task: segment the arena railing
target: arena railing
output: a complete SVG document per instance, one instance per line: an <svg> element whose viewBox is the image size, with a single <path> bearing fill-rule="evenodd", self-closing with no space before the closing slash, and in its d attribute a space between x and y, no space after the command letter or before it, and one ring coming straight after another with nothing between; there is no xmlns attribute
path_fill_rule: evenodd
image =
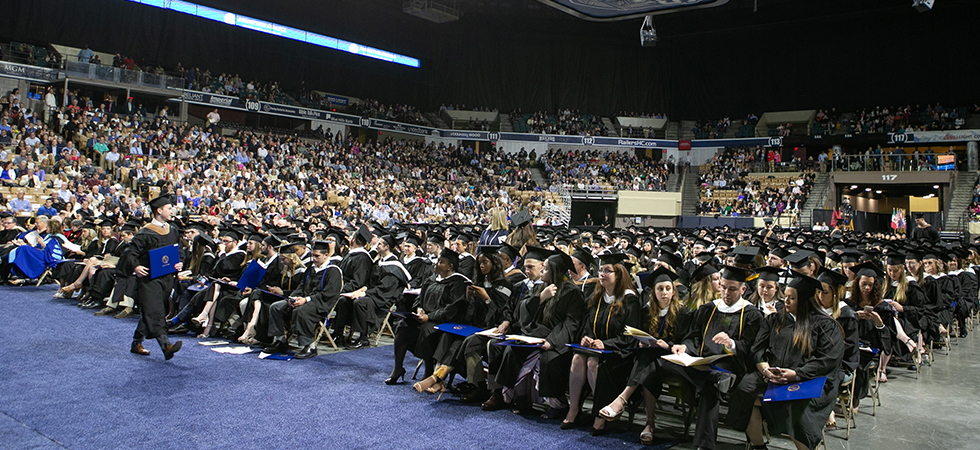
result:
<svg viewBox="0 0 980 450"><path fill-rule="evenodd" d="M833 171L921 171L944 170L956 170L957 161L954 154L946 153L920 153L916 156L908 153L868 155L837 155L832 159L831 166Z"/></svg>
<svg viewBox="0 0 980 450"><path fill-rule="evenodd" d="M65 70L68 76L81 77L91 79L163 89L172 89L179 90L183 89L186 81L182 78L148 72L124 69L102 64L93 64L69 60L65 62Z"/></svg>

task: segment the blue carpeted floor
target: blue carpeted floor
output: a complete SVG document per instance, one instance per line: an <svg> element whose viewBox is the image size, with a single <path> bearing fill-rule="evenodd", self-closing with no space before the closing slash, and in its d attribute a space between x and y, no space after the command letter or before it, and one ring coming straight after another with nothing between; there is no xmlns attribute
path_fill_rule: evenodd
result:
<svg viewBox="0 0 980 450"><path fill-rule="evenodd" d="M91 311L78 309L73 302L51 298L55 286L17 288L0 287L0 311L4 320L0 331L0 448L142 448L165 449L212 448L458 448L493 449L538 448L654 448L638 444L638 430L614 432L602 437L591 437L586 430L561 431L556 421L517 416L507 411L488 413L445 396L440 403L432 396L415 394L410 385L387 386L382 383L391 369L391 346L341 353L324 352L310 361L257 360L257 355L223 355L196 344L200 340L183 336L184 348L168 363L153 340L145 346L154 353L147 358L128 353L136 319L122 320L93 316ZM663 448L671 446L659 432ZM411 371L415 361L410 359L405 366Z"/></svg>

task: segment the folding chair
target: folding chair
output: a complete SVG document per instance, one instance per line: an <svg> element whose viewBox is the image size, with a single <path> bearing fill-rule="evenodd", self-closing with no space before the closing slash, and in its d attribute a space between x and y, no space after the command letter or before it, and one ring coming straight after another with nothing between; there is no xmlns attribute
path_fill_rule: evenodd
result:
<svg viewBox="0 0 980 450"><path fill-rule="evenodd" d="M386 329L391 336L394 336L394 331L392 326L389 321L391 315L391 311L395 311L396 305L392 305L388 310L385 315L383 322L376 335L374 345L378 347L380 340Z"/></svg>
<svg viewBox="0 0 980 450"><path fill-rule="evenodd" d="M872 402L872 416L876 415L877 406L881 406L879 394L880 384L878 373L881 362L881 352L879 351L875 354L875 358L869 366L868 370L869 382L869 396Z"/></svg>
<svg viewBox="0 0 980 450"><path fill-rule="evenodd" d="M328 343L332 346L335 351L340 351L329 331L330 318L335 316L334 308L336 307L336 303L328 314L319 324L316 335L314 339L314 346L318 345L321 338L325 337Z"/></svg>
<svg viewBox="0 0 980 450"><path fill-rule="evenodd" d="M851 427L856 428L856 416L854 413L854 400L855 402L854 390L856 375L856 369L852 374L850 382L840 384L837 402L841 409L841 418L843 418L846 424L845 440L849 440L849 434Z"/></svg>

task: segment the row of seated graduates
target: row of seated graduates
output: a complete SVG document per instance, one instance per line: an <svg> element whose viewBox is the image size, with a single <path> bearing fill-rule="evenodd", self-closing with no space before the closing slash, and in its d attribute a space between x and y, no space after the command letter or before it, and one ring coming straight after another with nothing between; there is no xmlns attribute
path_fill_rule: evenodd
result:
<svg viewBox="0 0 980 450"><path fill-rule="evenodd" d="M478 263L485 276L474 295L465 285L449 295L445 289L427 296L425 285L412 320L401 324L396 332L395 367L386 382L395 385L404 374L404 351L413 351L427 368L423 380L414 385L418 392L442 393L449 388L465 402L481 402L484 410L511 408L529 414L532 404L543 401L548 407L545 417L563 418L562 429L581 425L582 386L588 381L594 404L590 419L594 434L604 434L605 425L636 405L628 399L642 385L648 417L640 441L653 443L655 400L670 383L679 383L697 395L698 412L694 440L697 447L714 448L717 432L719 404L728 404L727 425L745 432L751 446L764 447L760 416L768 423L770 432L790 435L799 447L814 448L824 439L824 426L836 426L838 395L847 400L848 435L862 397L876 396L890 366L917 368L930 363L932 347L949 349L951 335L965 336L969 321L977 313L976 246L948 248L805 231L779 234L768 228L755 237L736 230L711 237L664 230L651 237L628 232L605 240L597 254L590 241L574 237L570 248L559 247L557 239L540 246L480 247ZM661 353L676 352L702 356L731 353L707 373L663 363L655 353L636 352L637 341L623 335L623 324L640 328L657 338ZM818 399L767 403L758 415L752 411L769 381L783 384L821 377L828 377ZM460 310L460 296L475 295L495 304L511 303L482 318L446 313ZM517 333L545 339L545 346L531 349L518 345L487 345L493 335ZM493 331L464 337L435 331L436 324L467 319L470 325ZM644 240L652 239L662 249L649 273L635 274ZM808 351L793 343L793 324L809 332ZM566 343L613 351L609 355L568 349ZM452 278L453 259L445 259L442 278ZM452 374L466 375L467 381L450 387Z"/></svg>
<svg viewBox="0 0 980 450"><path fill-rule="evenodd" d="M580 342L584 345L600 345L585 339L614 342L620 336L615 325L600 332L596 325L602 315L609 324L614 317L621 323L631 322L642 327L658 321L655 317L673 303L659 303L669 300L685 307L689 313L674 316L687 318L688 327L679 326L666 342L674 352L676 345L685 345L684 351L699 346L698 355L707 355L712 351L723 352L730 346L736 357L740 346L744 353L762 344L749 337L752 324L745 321L744 316L750 305L761 313L748 315L763 317L786 309L772 306L779 303L768 293L785 291L779 282L800 278L796 288L805 289L809 280L801 276L816 275L822 286L814 290L814 297L820 297L821 305L837 316L845 335L854 335L853 330L858 330L858 339L848 338L847 342L860 342L870 350L858 353L857 364L847 365L855 359L842 356L838 374L841 382L848 381L846 375L850 372L856 399L885 379L884 371L893 355L914 362L925 360L926 353L934 347L949 348L951 336L958 335L953 330L958 326L961 337L968 327L967 322L976 311L977 283L973 268L977 258L977 247L944 248L931 245L918 246L845 238L836 241L821 233L796 233L794 242L788 232L781 235L769 230L766 237L749 238L744 232L730 230L710 236L703 232L694 237L679 230L663 230L650 236L636 230L594 238L572 235L538 236L545 247L520 244L525 254L522 262L516 246L486 246L480 250L477 265L480 271L473 279L463 276L467 300L454 309L464 311L461 321L468 320L479 326L494 326L500 331L506 319L511 318L515 331L546 338L553 348L540 350L534 358L521 354L523 347L488 350L484 356L472 350L489 347L482 344L460 340L446 344L447 335L434 333L428 335L432 356L423 360L430 362L432 374L418 386L420 390L438 391L445 388L446 376L455 367L466 367L467 383L459 388L468 399L490 396L484 403L487 409L499 408L508 403L525 412L537 397L547 398L553 407L552 415L566 413L566 424L576 424L578 403L564 398L569 385L576 386L575 368L585 364L586 370L596 370L596 377L589 377L593 394L601 399L603 388L612 388L611 393L617 393L616 383L606 383L607 376L598 377L599 364L586 362L576 365L575 352L564 350L563 344ZM233 247L220 249L208 236L216 231L203 222L187 223L185 236L190 242L204 245L186 247L192 265L195 259L194 250L204 254L217 251L216 261L260 248L266 258L279 254L269 249L287 250L283 254L295 254L301 260L316 249L335 265L344 266L343 258L334 255L331 239L343 249L350 233L353 250L359 248L373 260L383 261L392 257L390 249L396 247L406 248L406 242L415 246L416 253L401 260L418 257L421 235L405 236L404 240L389 233L379 237L364 226L354 230L342 230L321 222L310 226L315 237L322 238L309 246L291 241L300 226L289 227L282 224L262 224L273 231L264 236L256 226L250 231L247 223L221 227L217 230L218 238ZM728 379L717 374L711 375L720 379L685 379L699 395L700 411L695 439L705 446L712 445L717 423L717 415L711 420L715 397L710 392L725 394L734 384L741 389L745 378ZM427 277L423 274L417 277L427 280L419 287L417 306L426 305L432 284L449 279L448 270L458 269L461 254L444 248L453 232L447 229L445 233L434 233L425 240L427 260L436 262L433 269L442 264L441 272ZM655 270L643 280L664 268L645 284L625 266L636 266L638 251L634 244L652 238L662 250L655 263ZM740 317L738 329L726 334L731 341L707 339L712 313L719 310L722 315L736 307ZM607 404L608 408L593 412L593 417L616 418L622 411L631 386L627 383L626 390ZM641 374L650 371L651 363L618 372L620 376L627 374L634 390L640 383ZM724 285L739 284L758 298L741 292L730 306L726 300ZM535 364L542 375L541 389L535 389L523 370L527 364ZM482 368L474 357L486 360L491 370L484 389L480 379ZM734 364L735 373L746 373L751 364L751 359ZM238 248L245 231L262 236L246 239L244 252ZM586 318L592 307L596 308L590 337ZM127 222L122 241L140 224ZM695 329L699 320L706 325L699 341ZM601 263L596 278L591 271L597 255ZM512 280L509 291L499 277L500 272ZM430 307L415 311L418 317L439 309ZM745 339L730 338L745 326ZM330 305L330 310L339 303L340 295L333 295ZM649 311L653 294L657 300L656 312ZM605 424L596 420L593 426L600 434ZM411 322L398 325L397 338ZM653 422L643 434L652 439ZM668 376L655 369L655 381ZM781 269L768 274L763 265ZM813 434L799 433L802 443ZM348 280L344 278L342 286L347 293L357 291L346 289ZM667 295L666 284L674 286L672 295ZM676 278L667 283L663 277L674 278L663 271L673 273ZM531 304L535 294L542 308ZM623 279L618 289L610 280ZM771 244L772 248L763 256L760 251ZM776 282L776 289L766 288L771 280ZM373 244L374 250L362 250L366 244ZM261 318L266 315L253 312L251 318ZM398 380L398 366L390 381ZM652 326L646 326L653 336L658 336ZM384 308L375 308L375 320ZM619 310L611 313L614 304L622 305ZM571 393L581 400L581 390ZM289 286L300 271L289 277ZM760 319L757 324L761 330L765 321ZM589 245L601 239L602 246ZM745 271L754 268L754 278ZM484 307L475 300L485 298ZM669 324L660 319L661 329ZM268 305L260 301L259 311ZM734 320L720 320L730 326ZM736 242L752 245L730 246ZM595 401L595 405L604 405L606 401ZM493 255L498 257L496 271ZM607 304L607 294L614 298ZM410 312L411 307L399 307ZM242 267L243 263L228 265ZM62 285L70 285L62 278ZM375 272L368 270L354 273Z"/></svg>

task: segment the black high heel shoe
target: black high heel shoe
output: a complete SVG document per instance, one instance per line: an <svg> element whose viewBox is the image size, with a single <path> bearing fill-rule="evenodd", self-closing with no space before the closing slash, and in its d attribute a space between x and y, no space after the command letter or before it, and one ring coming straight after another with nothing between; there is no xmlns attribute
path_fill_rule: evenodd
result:
<svg viewBox="0 0 980 450"><path fill-rule="evenodd" d="M400 384L399 380L403 378L407 371L402 367L396 367L390 375L385 381L385 384L389 385L393 385Z"/></svg>

